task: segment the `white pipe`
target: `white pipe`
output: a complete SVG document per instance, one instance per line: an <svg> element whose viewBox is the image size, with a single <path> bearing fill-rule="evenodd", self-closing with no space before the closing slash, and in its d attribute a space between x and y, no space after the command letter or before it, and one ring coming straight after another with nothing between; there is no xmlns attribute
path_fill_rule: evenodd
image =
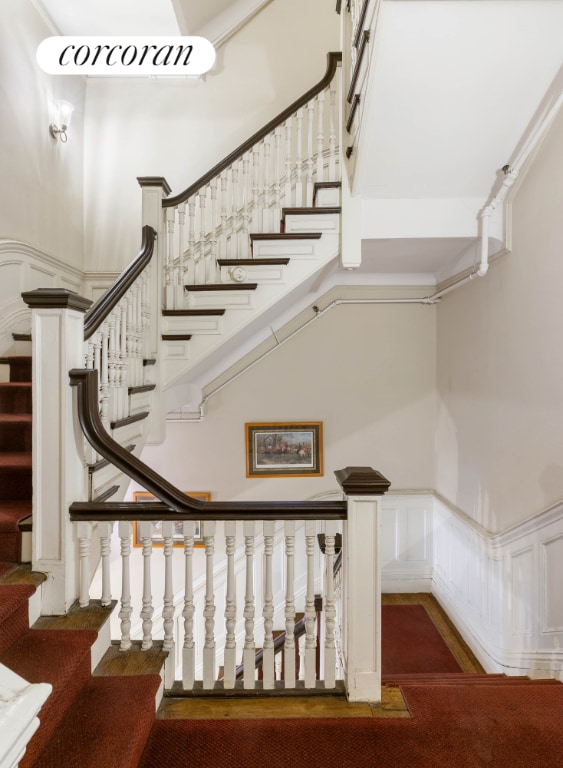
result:
<svg viewBox="0 0 563 768"><path fill-rule="evenodd" d="M490 217L498 204L504 204L511 188L518 177L523 166L531 153L545 133L556 115L563 102L563 92L560 92L558 97L543 117L522 148L511 165L507 165L502 169L505 174L505 178L497 194L493 196L480 212L481 226L481 261L476 274L481 277L486 275L489 267L488 258L488 245Z"/></svg>

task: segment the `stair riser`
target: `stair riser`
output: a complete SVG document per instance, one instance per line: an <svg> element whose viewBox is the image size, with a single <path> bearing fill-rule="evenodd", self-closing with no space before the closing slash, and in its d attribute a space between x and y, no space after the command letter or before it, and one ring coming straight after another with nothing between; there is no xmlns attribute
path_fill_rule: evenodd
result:
<svg viewBox="0 0 563 768"><path fill-rule="evenodd" d="M15 358L10 358L10 382L31 382L32 364L30 358L25 357L20 360Z"/></svg>
<svg viewBox="0 0 563 768"><path fill-rule="evenodd" d="M31 387L2 387L0 384L0 412L5 413L31 413L32 409L32 396Z"/></svg>
<svg viewBox="0 0 563 768"><path fill-rule="evenodd" d="M31 423L26 423L0 424L0 451L31 451L32 447L32 430Z"/></svg>
<svg viewBox="0 0 563 768"><path fill-rule="evenodd" d="M27 500L32 498L32 474L31 469L21 470L16 470L4 467L4 471L0 472L0 498L4 499Z"/></svg>
<svg viewBox="0 0 563 768"><path fill-rule="evenodd" d="M321 208L319 215L313 214L304 215L302 214L290 214L286 215L284 225L284 231L286 234L293 233L310 232L335 233L339 233L340 229L340 214L323 214Z"/></svg>

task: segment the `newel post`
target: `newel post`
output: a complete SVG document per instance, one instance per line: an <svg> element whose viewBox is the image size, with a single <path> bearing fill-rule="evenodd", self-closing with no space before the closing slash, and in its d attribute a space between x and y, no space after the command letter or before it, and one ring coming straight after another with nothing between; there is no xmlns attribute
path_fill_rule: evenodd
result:
<svg viewBox="0 0 563 768"><path fill-rule="evenodd" d="M380 534L381 498L391 484L384 476L370 467L348 467L334 473L347 498L348 507L343 536L343 615L342 644L344 659L346 693L349 701L381 701L381 583Z"/></svg>
<svg viewBox="0 0 563 768"><path fill-rule="evenodd" d="M71 502L87 499L87 486L82 447L82 437L74 416L73 403L73 390L69 384L68 370L85 367L84 344L84 314L92 302L68 289L39 289L22 294L23 301L32 309L32 399L33 421L32 425L33 489L32 569L47 574L43 592L42 615L64 615L79 595L78 546L68 512Z"/></svg>
<svg viewBox="0 0 563 768"><path fill-rule="evenodd" d="M161 333L161 311L165 305L165 295L166 243L167 233L163 200L169 196L171 189L164 177L136 177L142 191L142 226L150 225L156 232L155 254L151 261L149 285L150 326L149 341L149 348L143 351L143 357L157 361L151 377L152 383L159 384L161 375L159 361L161 356L159 352ZM164 399L152 397L152 415L150 425L150 433L147 437L147 442L159 444L164 440L165 420Z"/></svg>

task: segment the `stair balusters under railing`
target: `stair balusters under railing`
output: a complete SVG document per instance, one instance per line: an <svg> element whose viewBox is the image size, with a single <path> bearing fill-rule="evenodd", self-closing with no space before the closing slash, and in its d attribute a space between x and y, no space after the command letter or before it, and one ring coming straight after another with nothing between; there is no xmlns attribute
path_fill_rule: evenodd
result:
<svg viewBox="0 0 563 768"><path fill-rule="evenodd" d="M150 306L149 280L152 254L154 250L155 234L151 227L144 226L142 245L137 257L116 282L91 308L85 315L84 330L86 368L99 370L100 408L102 423L108 431L112 424L131 415L129 411L129 390L145 385L143 358L148 357L150 321L155 309Z"/></svg>
<svg viewBox="0 0 563 768"><path fill-rule="evenodd" d="M185 285L216 283L219 275L218 259L250 258L249 233L279 232L282 208L312 206L314 183L340 180L338 111L340 82L338 64L341 58L339 52L328 55L328 71L319 83L181 194L164 200L166 231L163 255L166 309L184 308Z"/></svg>

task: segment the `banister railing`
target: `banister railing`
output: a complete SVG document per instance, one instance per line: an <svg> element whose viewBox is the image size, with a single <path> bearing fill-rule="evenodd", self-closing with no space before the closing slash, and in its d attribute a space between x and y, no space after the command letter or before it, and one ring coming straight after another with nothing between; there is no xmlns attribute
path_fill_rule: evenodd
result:
<svg viewBox="0 0 563 768"><path fill-rule="evenodd" d="M140 251L136 258L109 289L87 312L84 319L85 358L86 368L99 370L99 392L101 419L106 431L113 422L129 417L129 389L145 385L143 363L143 358L148 355L148 346L151 318L158 309L150 306L149 278L156 234L152 227L145 225L142 231L142 243Z"/></svg>
<svg viewBox="0 0 563 768"><path fill-rule="evenodd" d="M166 236L162 244L166 310L184 307L185 286L216 283L219 274L218 261L248 258L250 254L249 233L279 233L283 208L312 207L315 184L340 181L338 76L341 53L329 53L326 73L320 81L204 175L181 193L162 201L166 225Z"/></svg>
<svg viewBox="0 0 563 768"><path fill-rule="evenodd" d="M138 255L122 273L116 281L92 306L86 313L84 319L84 339L88 340L107 318L111 312L126 294L147 267L153 255L156 236L156 231L146 224L142 229L142 241L140 250Z"/></svg>

